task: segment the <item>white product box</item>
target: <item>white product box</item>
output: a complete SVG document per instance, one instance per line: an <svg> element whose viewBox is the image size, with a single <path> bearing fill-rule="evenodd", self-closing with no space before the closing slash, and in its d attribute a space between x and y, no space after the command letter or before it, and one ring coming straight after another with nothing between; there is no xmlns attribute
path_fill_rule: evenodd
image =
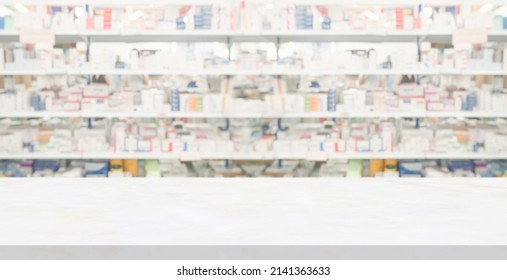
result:
<svg viewBox="0 0 507 280"><path fill-rule="evenodd" d="M382 146L383 140L381 136L379 135L375 135L371 137L369 141L370 143L370 148L369 148L371 152L381 152L382 150Z"/></svg>
<svg viewBox="0 0 507 280"><path fill-rule="evenodd" d="M356 151L359 152L369 152L370 150L370 144L368 140L356 140Z"/></svg>
<svg viewBox="0 0 507 280"><path fill-rule="evenodd" d="M299 152L307 152L309 147L309 140L293 140L291 144L291 151L296 153Z"/></svg>
<svg viewBox="0 0 507 280"><path fill-rule="evenodd" d="M276 153L282 153L287 152L287 153L291 152L292 142L293 141L281 140L277 140L273 142L273 151Z"/></svg>
<svg viewBox="0 0 507 280"><path fill-rule="evenodd" d="M197 140L200 152L216 152L216 144L214 140L202 139L198 139L200 140Z"/></svg>
<svg viewBox="0 0 507 280"><path fill-rule="evenodd" d="M254 142L254 151L257 152L261 153L270 151L271 149L271 142L267 141L259 140L261 141L258 141Z"/></svg>
<svg viewBox="0 0 507 280"><path fill-rule="evenodd" d="M323 142L321 141L312 140L308 142L308 151L311 152L319 152L323 151Z"/></svg>
<svg viewBox="0 0 507 280"><path fill-rule="evenodd" d="M0 132L0 151L2 151L6 153L17 153L22 152L23 148L22 133L20 132Z"/></svg>
<svg viewBox="0 0 507 280"><path fill-rule="evenodd" d="M184 151L189 152L198 152L199 150L199 146L197 141L193 140L192 141L188 141L184 142Z"/></svg>
<svg viewBox="0 0 507 280"><path fill-rule="evenodd" d="M125 139L125 144L124 151L129 152L136 152L138 149L138 142L136 138L132 136L127 136Z"/></svg>
<svg viewBox="0 0 507 280"><path fill-rule="evenodd" d="M346 152L356 152L357 150L357 143L356 139L352 138L348 138L347 140L346 138Z"/></svg>
<svg viewBox="0 0 507 280"><path fill-rule="evenodd" d="M87 86L84 88L83 95L84 97L97 98L104 98L109 96L110 92L110 88L108 86L94 85L90 85L92 86Z"/></svg>
<svg viewBox="0 0 507 280"><path fill-rule="evenodd" d="M133 151L140 152L152 152L151 141L147 140L138 140L137 143L137 149Z"/></svg>
<svg viewBox="0 0 507 280"><path fill-rule="evenodd" d="M234 151L234 142L232 141L219 141L221 142L217 143L217 151L220 152L229 153L233 153Z"/></svg>
<svg viewBox="0 0 507 280"><path fill-rule="evenodd" d="M5 67L5 52L4 54L5 50L2 48L0 48L0 70L3 70Z"/></svg>
<svg viewBox="0 0 507 280"><path fill-rule="evenodd" d="M13 94L0 94L0 111L3 112L13 112L17 106L16 105L16 96Z"/></svg>
<svg viewBox="0 0 507 280"><path fill-rule="evenodd" d="M385 152L393 152L394 144L393 138L393 133L390 131L383 131L382 134L382 151Z"/></svg>
<svg viewBox="0 0 507 280"><path fill-rule="evenodd" d="M402 85L398 87L398 95L401 97L424 97L424 90L422 86L416 85Z"/></svg>

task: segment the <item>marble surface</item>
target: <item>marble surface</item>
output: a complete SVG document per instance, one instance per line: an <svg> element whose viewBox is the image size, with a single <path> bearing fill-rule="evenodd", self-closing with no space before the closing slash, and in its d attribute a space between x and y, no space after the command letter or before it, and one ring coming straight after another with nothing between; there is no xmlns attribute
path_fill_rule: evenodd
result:
<svg viewBox="0 0 507 280"><path fill-rule="evenodd" d="M235 179L204 178L126 179L87 179L34 178L30 179L0 179L0 245L240 245L465 245L507 245L507 179L464 178L420 179L381 178L377 179L299 178L241 178Z"/></svg>

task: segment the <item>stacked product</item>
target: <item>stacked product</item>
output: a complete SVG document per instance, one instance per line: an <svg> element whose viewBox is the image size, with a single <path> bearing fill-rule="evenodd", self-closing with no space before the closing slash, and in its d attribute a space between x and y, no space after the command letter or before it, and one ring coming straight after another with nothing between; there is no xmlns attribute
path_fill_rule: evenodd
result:
<svg viewBox="0 0 507 280"><path fill-rule="evenodd" d="M153 122L118 121L111 127L112 151L117 152L163 153L174 154L178 159L181 152L192 152L213 153L215 152L232 153L234 149L233 143L227 139L222 140L213 127L205 124L200 125L196 124L194 125L190 124L184 125L180 123L168 123L161 121L157 123Z"/></svg>

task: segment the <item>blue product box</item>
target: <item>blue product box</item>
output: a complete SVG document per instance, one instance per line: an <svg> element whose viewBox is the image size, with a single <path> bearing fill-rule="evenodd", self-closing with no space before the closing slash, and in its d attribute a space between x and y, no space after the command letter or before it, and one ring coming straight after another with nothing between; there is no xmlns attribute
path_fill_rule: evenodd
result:
<svg viewBox="0 0 507 280"><path fill-rule="evenodd" d="M171 92L171 107L172 111L180 111L180 102L179 93L178 89L173 89Z"/></svg>
<svg viewBox="0 0 507 280"><path fill-rule="evenodd" d="M334 89L330 89L328 93L328 100L327 98L328 104L328 111L336 111L336 90Z"/></svg>
<svg viewBox="0 0 507 280"><path fill-rule="evenodd" d="M186 29L186 25L184 21L183 17L178 17L176 20L176 27L178 30L182 30Z"/></svg>
<svg viewBox="0 0 507 280"><path fill-rule="evenodd" d="M330 30L331 28L331 19L327 17L325 18L324 19L322 23L322 29L325 30Z"/></svg>
<svg viewBox="0 0 507 280"><path fill-rule="evenodd" d="M59 170L60 166L58 161L40 160L36 160L33 165L33 171L52 170L50 171L56 172Z"/></svg>
<svg viewBox="0 0 507 280"><path fill-rule="evenodd" d="M454 172L457 170L473 171L474 169L474 164L472 160L450 160L448 163L448 167L449 171Z"/></svg>
<svg viewBox="0 0 507 280"><path fill-rule="evenodd" d="M107 175L109 171L109 162L105 161L107 162L99 162L100 166L99 168L92 170L86 170L84 176L85 177L92 175L96 176L97 175L103 175L107 176Z"/></svg>
<svg viewBox="0 0 507 280"><path fill-rule="evenodd" d="M415 177L423 177L423 173L422 162L416 161L400 161L398 165L399 169L399 173L401 177L408 177L406 176Z"/></svg>

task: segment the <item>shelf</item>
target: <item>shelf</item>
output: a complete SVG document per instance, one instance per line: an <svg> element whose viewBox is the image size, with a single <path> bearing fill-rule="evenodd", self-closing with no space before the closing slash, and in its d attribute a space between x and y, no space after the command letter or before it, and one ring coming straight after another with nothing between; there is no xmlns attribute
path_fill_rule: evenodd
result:
<svg viewBox="0 0 507 280"><path fill-rule="evenodd" d="M87 118L224 118L228 116L222 114L204 113L196 113L174 112L164 113L138 112L83 112L80 117Z"/></svg>
<svg viewBox="0 0 507 280"><path fill-rule="evenodd" d="M0 118L100 118L192 118L229 118L233 119L238 118L337 118L341 119L354 118L428 118L432 117L447 118L507 118L507 112L475 112L471 111L447 112L358 112L354 113L338 112L300 113L245 113L241 114L233 113L202 113L180 112L159 113L145 112L61 112L39 111L37 112L0 112Z"/></svg>
<svg viewBox="0 0 507 280"><path fill-rule="evenodd" d="M274 160L279 158L272 152L259 153L257 152L234 152L232 153L204 153L201 155L201 159L210 160L245 160L243 161L252 160Z"/></svg>
<svg viewBox="0 0 507 280"><path fill-rule="evenodd" d="M167 70L163 69L141 70L119 69L75 69L71 70L59 69L51 69L49 70L0 70L0 76L15 76L32 75L36 76L53 75L98 75L102 74L107 75L179 75L194 76L203 75L207 76L220 75L230 76L247 75L261 75L284 76L296 75L303 76L349 75L401 75L405 74L420 75L450 75L471 76L475 75L502 76L507 76L507 70L470 70L448 69L440 70L412 69L378 69L374 70L364 69L330 70L321 70L299 69L294 70L288 69L257 69L252 70L230 69L206 69L184 70Z"/></svg>
<svg viewBox="0 0 507 280"><path fill-rule="evenodd" d="M336 75L400 75L404 74L423 75L438 75L439 73L435 71L412 69L382 70L384 69L374 70L308 70L304 69L298 70L281 69L273 70L269 69L265 70L261 69L257 70L220 69L207 69L185 70L138 70L116 69L79 69L77 70L50 70L46 71L40 70L15 70L17 71L4 70L0 71L0 76L19 75L98 75L102 74L107 75L185 75L189 76L204 75L210 76L213 75L225 75L229 76L248 75L272 75L276 76L289 75L306 75L313 76Z"/></svg>
<svg viewBox="0 0 507 280"><path fill-rule="evenodd" d="M450 69L443 69L439 71L440 76L441 75L449 75L470 76L477 76L475 75L482 76L480 75L489 76L507 76L507 69L503 70L504 69L496 70L470 70Z"/></svg>
<svg viewBox="0 0 507 280"><path fill-rule="evenodd" d="M328 156L328 159L424 159L426 154L422 153L408 153L404 152L390 153L370 153L364 152L366 153L339 153L333 154Z"/></svg>
<svg viewBox="0 0 507 280"><path fill-rule="evenodd" d="M313 76L336 75L400 75L404 74L423 75L438 75L440 72L421 69L386 69L370 70L366 69L346 70L321 70L299 69L295 70L285 69L264 69L252 70L230 69L207 69L185 70L139 70L111 69L107 70L103 69L88 69L86 70L77 70L67 71L66 74L71 75L96 75L100 74L119 75L186 75L190 76L201 75L226 75L231 76L236 75L272 75L276 76L287 75L308 75Z"/></svg>
<svg viewBox="0 0 507 280"><path fill-rule="evenodd" d="M453 117L460 118L507 118L507 112L482 112L464 111L461 111L457 112L428 112L426 113L426 117L436 117L449 118Z"/></svg>
<svg viewBox="0 0 507 280"><path fill-rule="evenodd" d="M151 153L141 152L123 153L107 152L102 153L86 153L81 155L81 159L138 159L166 159L179 160L180 158L177 153Z"/></svg>
<svg viewBox="0 0 507 280"><path fill-rule="evenodd" d="M323 112L321 113L291 113L282 115L283 118L340 118L344 119L351 118L423 118L426 116L425 112L357 112L353 113L345 112Z"/></svg>
<svg viewBox="0 0 507 280"><path fill-rule="evenodd" d="M490 159L506 159L507 161L507 154L503 153L477 153L467 152L463 152L461 153L426 153L425 156L426 159L481 159L485 160Z"/></svg>
<svg viewBox="0 0 507 280"><path fill-rule="evenodd" d="M160 159L189 161L204 160L250 160L254 161L259 160L300 160L317 161L356 159L440 159L507 159L507 155L502 153L497 153L493 154L487 153L474 153L470 152L456 153L410 153L406 152L382 153L363 152L361 153L344 153L306 152L298 153L292 152L276 153L272 152L260 153L242 153L238 152L230 153L207 153L191 152L169 153L150 153L146 152L116 153L112 152L96 153L52 153L28 153L6 154L0 155L0 160L4 160L39 159L43 160L66 159L99 159L103 160L112 159Z"/></svg>
<svg viewBox="0 0 507 280"><path fill-rule="evenodd" d="M61 118L80 117L82 116L81 112L56 112L42 111L38 111L36 112L0 112L0 118Z"/></svg>
<svg viewBox="0 0 507 280"><path fill-rule="evenodd" d="M276 31L270 30L246 32L210 30L88 30L80 31L55 31L56 43L68 43L82 41L89 39L93 42L225 42L273 42L342 42L416 42L419 38L424 41L439 43L450 43L452 39L452 31L420 30L306 30ZM19 40L19 33L15 31L0 31L0 42L13 42ZM505 41L507 37L507 30L494 30L489 32L489 42Z"/></svg>
<svg viewBox="0 0 507 280"><path fill-rule="evenodd" d="M68 74L66 70L51 69L47 70L7 70L3 69L1 70L0 71L0 76L19 76L32 75L36 76L55 75L64 75Z"/></svg>
<svg viewBox="0 0 507 280"><path fill-rule="evenodd" d="M144 0L64 0L66 1L58 0L2 0L2 3L6 5L13 5L19 3L27 5L43 4L50 5L67 5L71 6L88 4L90 5L120 7L124 7L125 5L136 6L146 6L147 2ZM357 0L352 4L357 5L377 5L381 4L387 7L409 6L414 5L414 0L384 0L380 3L375 0ZM463 4L472 5L470 4L480 5L484 4L485 0L469 0L465 1L459 0L426 0L423 4L431 6L450 6ZM329 5L352 6L351 4L348 4L334 0L292 0L286 2L288 3L302 5ZM150 0L148 4L159 5L170 5L179 6L183 5L181 1L173 0ZM183 3L186 5L206 5L210 4L210 0L187 0ZM486 2L496 5L501 5L505 3L503 0L490 0Z"/></svg>
<svg viewBox="0 0 507 280"><path fill-rule="evenodd" d="M63 153L47 152L49 153L43 152L39 152L35 153L17 153L1 154L0 152L0 160L17 160L34 159L47 160L68 159L82 159L83 157L81 153Z"/></svg>

